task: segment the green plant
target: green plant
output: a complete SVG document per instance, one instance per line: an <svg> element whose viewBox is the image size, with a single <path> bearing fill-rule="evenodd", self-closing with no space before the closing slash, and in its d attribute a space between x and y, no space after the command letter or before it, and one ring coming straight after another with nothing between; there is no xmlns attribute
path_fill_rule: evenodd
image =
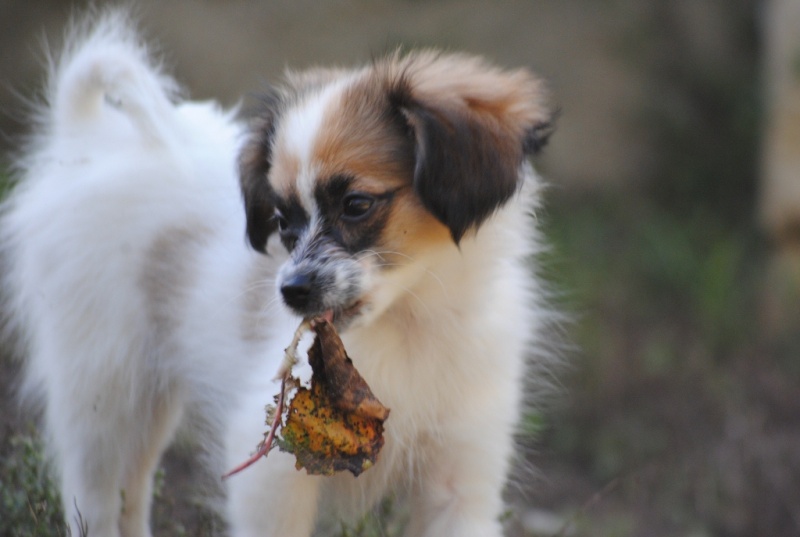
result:
<svg viewBox="0 0 800 537"><path fill-rule="evenodd" d="M403 525L395 503L390 497L382 502L371 512L352 525L341 524L339 532L335 537L399 537L402 533Z"/></svg>
<svg viewBox="0 0 800 537"><path fill-rule="evenodd" d="M3 448L4 456L0 462L0 534L12 536L62 537L70 534L63 524L63 513L57 489L47 472L47 465L44 459L42 443L33 432L13 435Z"/></svg>

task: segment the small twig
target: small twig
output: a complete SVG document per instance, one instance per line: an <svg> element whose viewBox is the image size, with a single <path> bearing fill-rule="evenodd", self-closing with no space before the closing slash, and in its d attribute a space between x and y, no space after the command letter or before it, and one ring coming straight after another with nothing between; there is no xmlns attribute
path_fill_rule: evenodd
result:
<svg viewBox="0 0 800 537"><path fill-rule="evenodd" d="M87 537L89 533L89 529L88 522L84 519L80 510L77 503L77 498L74 496L73 501L76 513L74 520L78 526L79 532L79 537ZM71 534L71 531L68 527L68 534Z"/></svg>
<svg viewBox="0 0 800 537"><path fill-rule="evenodd" d="M620 478L618 477L613 479L600 490L596 492L580 507L576 513L567 520L562 526L560 530L554 537L565 537L568 531L581 515L583 515L617 488L620 483Z"/></svg>
<svg viewBox="0 0 800 537"><path fill-rule="evenodd" d="M271 449L278 429L280 425L285 404L285 395L287 382L292 378L292 368L298 362L297 351L300 341L305 333L311 329L311 319L304 319L297 328L289 345L284 351L284 356L274 380L281 379L281 387L274 416L268 433L265 439L259 446L257 452L244 462L232 470L223 475L221 479L226 479L252 465L262 457L266 457Z"/></svg>
<svg viewBox="0 0 800 537"><path fill-rule="evenodd" d="M308 319L304 319L298 327L295 332L289 346L284 351L284 358L280 365L277 373L275 379L280 379L284 380L290 376L293 366L298 362L297 353L297 349L302 336L311 329L311 321Z"/></svg>
<svg viewBox="0 0 800 537"><path fill-rule="evenodd" d="M226 479L231 476L236 474L252 465L262 457L266 457L271 449L279 425L282 417L285 397L286 377L281 380L281 387L273 420L269 431L265 439L260 445L258 451L247 460L232 470L223 475L221 479Z"/></svg>

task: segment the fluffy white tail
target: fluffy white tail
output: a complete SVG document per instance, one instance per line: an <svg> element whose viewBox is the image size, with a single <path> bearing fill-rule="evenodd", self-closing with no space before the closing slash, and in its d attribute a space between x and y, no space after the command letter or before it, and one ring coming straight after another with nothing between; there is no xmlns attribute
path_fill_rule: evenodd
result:
<svg viewBox="0 0 800 537"><path fill-rule="evenodd" d="M49 116L43 119L58 132L86 128L109 119L109 115L126 115L141 134L155 141L165 142L170 137L164 128L174 110L171 101L178 95L178 86L172 79L161 72L160 66L153 64L144 45L136 34L128 11L121 9L111 9L73 23L68 30L62 51L58 58L50 61L50 75L47 99Z"/></svg>

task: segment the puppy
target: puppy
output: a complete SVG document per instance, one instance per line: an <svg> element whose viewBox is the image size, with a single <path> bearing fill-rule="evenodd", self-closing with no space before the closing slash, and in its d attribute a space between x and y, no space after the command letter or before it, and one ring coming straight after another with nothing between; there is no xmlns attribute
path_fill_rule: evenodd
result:
<svg viewBox="0 0 800 537"><path fill-rule="evenodd" d="M531 214L538 204L539 180L525 158L545 144L550 119L541 83L526 71L503 71L473 57L427 51L389 56L360 69L290 73L284 86L265 95L261 109L246 128L214 104L181 101L175 83L152 62L122 11L112 11L73 28L62 56L55 62L35 135L18 162L19 181L1 213L9 313L27 348L25 391L44 403L44 426L57 468L67 523L79 535L78 513L93 536L147 536L154 470L182 422L196 426L216 475L245 459L264 436L264 409L280 388L273 379L291 334L302 317L331 316L359 372L391 412L378 464L361 476L314 477L295 469L293 457L277 451L227 481L227 514L233 536L309 536L324 512L340 518L367 510L388 492L409 496L408 536L500 536L503 491L513 452L513 434L521 409L527 360L541 344L541 329L547 317L530 263L540 244Z"/></svg>

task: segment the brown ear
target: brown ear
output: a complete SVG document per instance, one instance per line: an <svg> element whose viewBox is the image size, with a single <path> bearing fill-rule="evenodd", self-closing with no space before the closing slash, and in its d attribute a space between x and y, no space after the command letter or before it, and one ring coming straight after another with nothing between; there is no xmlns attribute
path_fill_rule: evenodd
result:
<svg viewBox="0 0 800 537"><path fill-rule="evenodd" d="M239 159L239 169L240 185L246 212L246 231L249 242L255 250L265 253L269 236L277 230L277 223L274 218L275 207L273 202L274 194L267 178L272 162L272 146L275 129L275 124L280 106L280 99L277 93L270 93L262 97L262 102L252 121L250 133L240 152Z"/></svg>
<svg viewBox="0 0 800 537"><path fill-rule="evenodd" d="M550 115L546 108L542 84L526 71L503 71L490 66L478 58L425 52L401 58L390 58L388 68L399 74L390 90L390 102L403 114L415 140L414 188L427 209L449 229L456 244L469 229L476 227L513 196L521 182L520 168L526 155L534 153L544 145L550 132Z"/></svg>

